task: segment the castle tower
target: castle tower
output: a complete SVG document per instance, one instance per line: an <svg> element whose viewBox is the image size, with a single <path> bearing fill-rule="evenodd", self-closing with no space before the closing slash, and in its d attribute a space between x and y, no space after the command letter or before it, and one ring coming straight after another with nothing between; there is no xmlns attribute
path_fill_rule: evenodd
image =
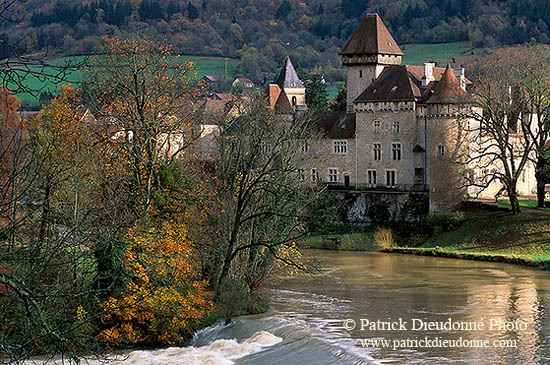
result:
<svg viewBox="0 0 550 365"><path fill-rule="evenodd" d="M280 88L286 94L291 105L296 109L305 108L306 101L305 100L305 87L304 85L298 76L289 56L287 56L283 67L277 79L276 83Z"/></svg>
<svg viewBox="0 0 550 365"><path fill-rule="evenodd" d="M464 108L471 106L474 101L471 95L462 88L452 68L448 66L427 102L426 111L428 133L426 150L428 163L428 184L430 191L430 211L444 212L453 210L464 198L466 191L463 175L465 171L465 166L468 144L467 125L468 121L461 117Z"/></svg>
<svg viewBox="0 0 550 365"><path fill-rule="evenodd" d="M367 14L364 19L341 52L343 64L347 69L347 112L353 112L353 102L381 73L386 65L400 65L402 60L403 53L385 25L377 14Z"/></svg>

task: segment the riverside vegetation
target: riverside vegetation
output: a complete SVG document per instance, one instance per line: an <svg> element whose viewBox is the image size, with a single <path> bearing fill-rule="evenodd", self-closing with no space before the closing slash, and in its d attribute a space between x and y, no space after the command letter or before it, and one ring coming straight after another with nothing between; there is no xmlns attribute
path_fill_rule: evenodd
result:
<svg viewBox="0 0 550 365"><path fill-rule="evenodd" d="M307 267L294 243L305 231L304 212L317 199L318 187L300 188L294 176L300 146L312 138L309 118L303 118L290 125L269 110L261 98L242 107L238 117L228 119L218 140L219 149L214 159L198 153L197 143L203 116L191 106L203 92L203 84L195 82L196 70L191 62L172 63L174 56L170 47L141 39L104 38L106 52L101 58L101 67L89 67L86 90L65 86L37 116L26 121L17 112L21 102L7 89L0 89L0 286L0 358L18 362L39 354L46 361L60 355L74 362L83 357L100 357L112 347L183 345L195 331L217 319L265 310L264 290L271 277Z"/></svg>

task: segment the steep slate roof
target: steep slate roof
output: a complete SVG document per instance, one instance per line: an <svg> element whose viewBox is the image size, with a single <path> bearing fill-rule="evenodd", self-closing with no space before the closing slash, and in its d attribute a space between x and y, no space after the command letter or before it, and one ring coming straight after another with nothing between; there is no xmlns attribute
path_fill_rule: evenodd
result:
<svg viewBox="0 0 550 365"><path fill-rule="evenodd" d="M410 76L407 70L406 66L394 65L390 66L386 66L383 71L375 81L362 93L355 100L355 102L393 101L414 101L421 96L420 88Z"/></svg>
<svg viewBox="0 0 550 365"><path fill-rule="evenodd" d="M291 61L289 56L287 56L283 67L278 77L276 82L281 89L286 88L304 88L303 84L299 78Z"/></svg>
<svg viewBox="0 0 550 365"><path fill-rule="evenodd" d="M356 127L356 113L336 112L325 112L323 113L314 113L312 116L312 121L323 134L324 138L341 139L349 139L355 137Z"/></svg>
<svg viewBox="0 0 550 365"><path fill-rule="evenodd" d="M378 14L367 14L364 19L341 52L341 55L379 54L403 55L403 53L387 28L384 24Z"/></svg>
<svg viewBox="0 0 550 365"><path fill-rule="evenodd" d="M282 90L279 95L278 99L274 106L274 108L275 112L280 113L292 113L295 111L294 110L288 99L288 97L284 90Z"/></svg>
<svg viewBox="0 0 550 365"><path fill-rule="evenodd" d="M467 103L472 103L473 99L471 95L460 87L460 84L456 78L453 69L448 66L441 79L438 83L430 98L427 100L427 104L444 104Z"/></svg>

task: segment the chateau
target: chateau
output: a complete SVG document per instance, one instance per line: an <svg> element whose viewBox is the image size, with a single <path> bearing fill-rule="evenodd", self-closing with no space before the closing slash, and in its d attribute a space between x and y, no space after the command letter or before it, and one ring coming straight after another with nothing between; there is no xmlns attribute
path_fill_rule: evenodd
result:
<svg viewBox="0 0 550 365"><path fill-rule="evenodd" d="M429 200L430 211L450 211L474 191L464 186L461 177L465 170L460 161L461 152L467 147L458 136L463 133L465 121L458 121L462 110L472 107L474 100L468 89L471 84L462 68L457 69L437 67L432 62L419 66L402 65L403 53L378 14L368 14L340 53L347 72L347 112L317 113L314 118L324 136L316 146L306 146L302 152L312 156L315 168L298 169L302 179L313 182L320 181L327 183L329 189L360 193L369 196L380 195L384 201L391 200L397 206L410 199L411 195L421 195ZM266 93L270 105L279 113L288 113L305 109L305 89L288 56L277 82L268 86ZM535 186L533 165L529 164L518 187L520 195L532 194ZM495 183L480 195L492 199L501 187ZM484 171L474 171L480 175Z"/></svg>

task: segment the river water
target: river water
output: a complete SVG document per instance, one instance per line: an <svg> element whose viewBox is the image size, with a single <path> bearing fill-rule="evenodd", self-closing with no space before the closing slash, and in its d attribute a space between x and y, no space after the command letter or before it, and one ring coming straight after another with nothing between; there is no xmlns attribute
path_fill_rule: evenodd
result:
<svg viewBox="0 0 550 365"><path fill-rule="evenodd" d="M270 310L265 314L237 318L229 324L219 323L198 332L188 347L175 347L153 351L134 351L116 364L151 364L216 365L243 364L264 365L372 364L550 364L550 273L512 265L428 257L374 253L307 250L304 256L319 259L320 274L282 278L270 291Z"/></svg>
<svg viewBox="0 0 550 365"><path fill-rule="evenodd" d="M513 265L405 255L308 250L305 255L319 258L322 273L312 276L304 274L283 279L271 290L270 311L260 315L239 317L228 325L218 324L199 333L192 343L200 351L202 346L210 345L220 339L236 339L235 345L241 344L255 334L276 336L280 341L268 342L266 346L245 356L233 356L232 363L239 364L392 364L550 364L550 273ZM389 348L382 343L373 340L389 340ZM432 323L432 329L424 328ZM353 321L357 324L351 331ZM371 328L373 322L379 327ZM385 328L383 322L390 322ZM395 322L394 328L387 328Z"/></svg>

